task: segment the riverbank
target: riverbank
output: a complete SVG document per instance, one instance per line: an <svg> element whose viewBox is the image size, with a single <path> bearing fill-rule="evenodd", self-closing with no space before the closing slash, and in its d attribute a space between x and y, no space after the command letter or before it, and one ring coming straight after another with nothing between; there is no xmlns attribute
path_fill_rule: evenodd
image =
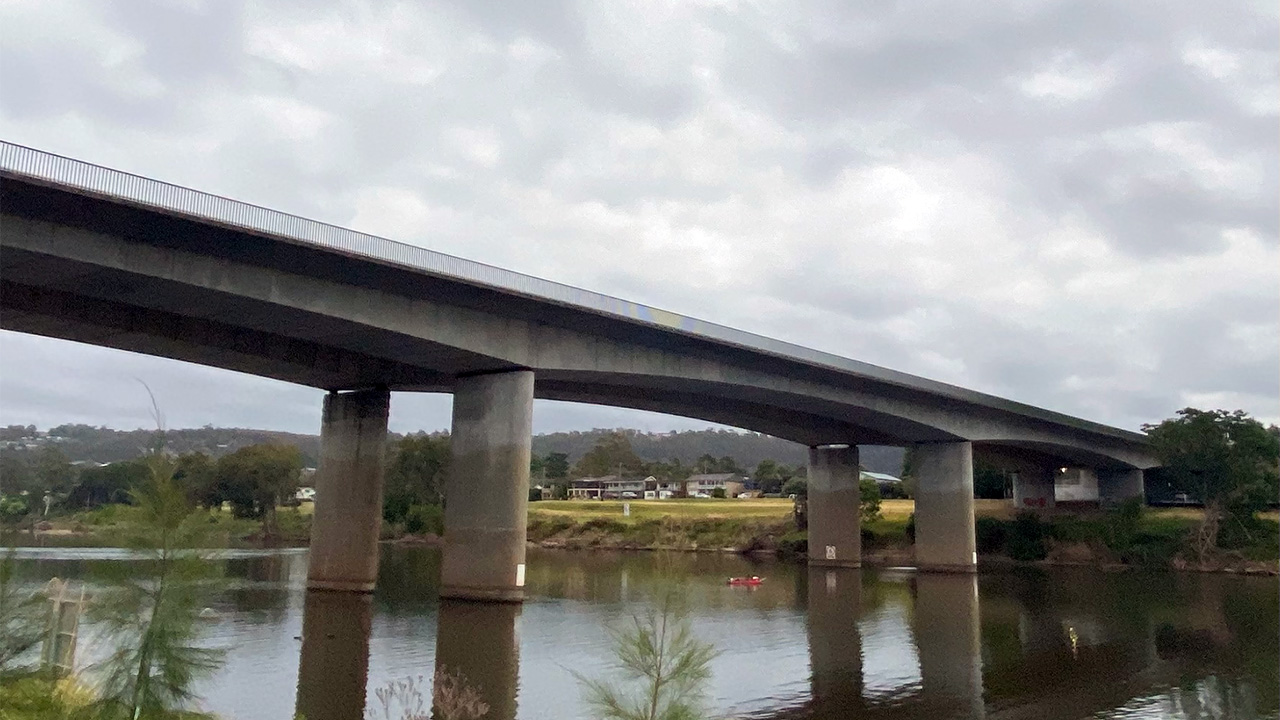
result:
<svg viewBox="0 0 1280 720"><path fill-rule="evenodd" d="M1110 570L1137 568L1275 575L1280 573L1280 527L1273 512L1259 519L1252 540L1215 550L1201 559L1191 546L1191 539L1200 521L1201 511L1191 508L1146 508L1130 517L1116 511L1074 511L1044 516L1016 515L1007 501L981 500L975 501L976 529L980 566L1020 565L1092 566ZM807 558L807 532L796 530L789 500L667 501L619 501L559 501L532 504L530 510L528 535L530 543L546 548L575 549L702 551L773 555L801 562ZM912 500L884 500L877 519L862 524L863 563L871 566L915 565Z"/></svg>
<svg viewBox="0 0 1280 720"><path fill-rule="evenodd" d="M1141 568L1280 575L1280 528L1274 512L1260 518L1251 535L1210 553L1202 560L1190 542L1201 519L1198 508L1148 508L1128 519L1115 512L1074 511L1044 516L1016 515L1007 500L977 500L975 510L979 563L983 566L1034 565L1091 566L1109 569ZM681 551L773 555L785 560L804 561L807 550L807 532L796 531L791 502L785 499L645 501L548 501L529 504L528 541L538 547L579 550ZM877 519L863 523L863 563L871 566L914 565L912 500L883 500ZM207 519L225 547L304 545L309 541L312 505L278 509L277 533L265 538L260 521L235 517L228 511L209 511ZM132 508L112 505L37 524L35 534L18 533L18 543L111 546ZM384 523L383 540L401 544L439 545L438 519L433 516L423 529Z"/></svg>

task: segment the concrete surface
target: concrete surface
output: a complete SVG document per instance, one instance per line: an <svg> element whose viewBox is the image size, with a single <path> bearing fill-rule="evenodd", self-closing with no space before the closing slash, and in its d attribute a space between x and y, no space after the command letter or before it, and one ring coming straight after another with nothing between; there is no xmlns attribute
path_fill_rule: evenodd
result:
<svg viewBox="0 0 1280 720"><path fill-rule="evenodd" d="M807 490L808 520L808 564L820 566L860 567L861 557L859 467L859 453L856 445L812 447L809 451Z"/></svg>
<svg viewBox="0 0 1280 720"><path fill-rule="evenodd" d="M454 390L452 433L450 439L451 463L446 485L445 529L440 595L450 598L520 602L523 598L528 496L532 436L533 372L519 371L460 378Z"/></svg>
<svg viewBox="0 0 1280 720"><path fill-rule="evenodd" d="M322 418L320 460L315 479L316 493L308 570L308 588L367 592L373 590L377 578L386 442L390 394L385 388L345 393L330 393L325 398Z"/></svg>
<svg viewBox="0 0 1280 720"><path fill-rule="evenodd" d="M966 442L952 443L918 444L915 448L916 491L915 496L915 554L917 567L922 570L966 572L976 572L977 557L974 523L973 472L972 445Z"/></svg>

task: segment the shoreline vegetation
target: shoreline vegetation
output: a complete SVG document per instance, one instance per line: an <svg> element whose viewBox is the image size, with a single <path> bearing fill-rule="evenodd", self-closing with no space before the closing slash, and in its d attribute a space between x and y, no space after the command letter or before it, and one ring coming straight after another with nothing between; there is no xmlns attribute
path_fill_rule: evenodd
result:
<svg viewBox="0 0 1280 720"><path fill-rule="evenodd" d="M1026 565L1094 566L1109 571L1133 568L1280 575L1280 525L1276 511L1261 513L1252 532L1234 547L1220 548L1202 561L1193 544L1203 514L1199 508L1143 508L1129 511L1065 509L1057 513L1017 514L1007 500L975 500L979 569ZM624 514L624 501L544 501L529 504L528 543L541 548L573 550L716 552L773 556L785 561L804 561L808 534L797 530L791 501L783 499L677 499L626 501L630 514ZM863 564L870 566L914 565L912 500L882 500L877 518L862 523ZM276 535L264 539L260 522L234 517L230 511L208 511L209 537L224 547L306 545L310 534L311 504L278 510ZM135 509L124 505L110 505L33 525L8 537L101 546L113 543ZM440 544L441 514L436 506L413 507L404 522L384 523L383 542L429 545Z"/></svg>

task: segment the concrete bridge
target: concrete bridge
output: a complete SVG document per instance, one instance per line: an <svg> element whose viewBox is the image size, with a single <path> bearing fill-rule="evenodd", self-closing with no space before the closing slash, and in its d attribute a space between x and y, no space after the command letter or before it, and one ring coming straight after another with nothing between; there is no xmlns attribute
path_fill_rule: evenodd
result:
<svg viewBox="0 0 1280 720"><path fill-rule="evenodd" d="M1104 497L1142 496L1142 470L1155 465L1146 436L322 223L7 143L0 145L0 327L12 330L156 355L327 389L308 586L320 589L367 591L375 584L385 439L391 391L453 392L452 473L448 480L443 595L514 602L522 598L532 406L535 397L660 411L758 431L809 445L810 539L814 564L858 565L858 444L915 445L917 561L926 569L972 571L976 566L971 474L975 453L1017 471L1017 490L1025 495L1052 486L1054 469L1064 465L1095 470Z"/></svg>

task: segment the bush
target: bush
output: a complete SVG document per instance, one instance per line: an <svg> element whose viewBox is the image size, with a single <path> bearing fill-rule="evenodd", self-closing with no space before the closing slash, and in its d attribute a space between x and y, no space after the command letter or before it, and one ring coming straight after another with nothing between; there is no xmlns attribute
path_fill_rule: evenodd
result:
<svg viewBox="0 0 1280 720"><path fill-rule="evenodd" d="M777 542L777 551L779 558L786 559L793 559L807 553L808 543L807 532L793 532L782 536Z"/></svg>
<svg viewBox="0 0 1280 720"><path fill-rule="evenodd" d="M1133 545L1138 532L1143 510L1143 500L1136 498L1125 501L1116 508L1106 514L1103 539L1108 548L1116 552L1123 552L1130 549Z"/></svg>
<svg viewBox="0 0 1280 720"><path fill-rule="evenodd" d="M905 534L910 541L914 544L916 537L916 532L915 515L913 511L909 516L904 530Z"/></svg>
<svg viewBox="0 0 1280 720"><path fill-rule="evenodd" d="M529 502L537 502L542 500L542 488L530 487L528 490L527 498Z"/></svg>
<svg viewBox="0 0 1280 720"><path fill-rule="evenodd" d="M1007 540L1007 550L1010 557L1020 561L1030 561L1043 560L1047 555L1047 549L1045 543L1045 526L1034 512L1022 512L1017 515L1010 528Z"/></svg>
<svg viewBox="0 0 1280 720"><path fill-rule="evenodd" d="M420 534L429 533L437 535L443 535L443 508L438 505L414 505L409 508L405 518L405 529L408 534Z"/></svg>
<svg viewBox="0 0 1280 720"><path fill-rule="evenodd" d="M4 496L0 498L0 522L9 523L16 523L28 514L29 510L29 506L27 502L23 497L17 496Z"/></svg>
<svg viewBox="0 0 1280 720"><path fill-rule="evenodd" d="M711 492L711 497L717 499L726 499L726 490L723 488L714 488Z"/></svg>
<svg viewBox="0 0 1280 720"><path fill-rule="evenodd" d="M783 496L788 496L795 495L798 497L807 497L807 482L805 478L793 477L784 484L782 490Z"/></svg>
<svg viewBox="0 0 1280 720"><path fill-rule="evenodd" d="M984 554L998 553L1004 551L1007 542L1008 534L1007 524L1003 521L995 518L985 517L977 517L975 526L976 546L978 552Z"/></svg>
<svg viewBox="0 0 1280 720"><path fill-rule="evenodd" d="M879 486L880 495L882 499L910 499L909 493L903 483L899 482L886 482Z"/></svg>
<svg viewBox="0 0 1280 720"><path fill-rule="evenodd" d="M877 537L871 529L863 525L860 529L861 546L863 549L873 547L877 541Z"/></svg>
<svg viewBox="0 0 1280 720"><path fill-rule="evenodd" d="M863 523L872 522L880 517L881 497L878 484L872 478L864 478L859 481L860 499L860 516Z"/></svg>

